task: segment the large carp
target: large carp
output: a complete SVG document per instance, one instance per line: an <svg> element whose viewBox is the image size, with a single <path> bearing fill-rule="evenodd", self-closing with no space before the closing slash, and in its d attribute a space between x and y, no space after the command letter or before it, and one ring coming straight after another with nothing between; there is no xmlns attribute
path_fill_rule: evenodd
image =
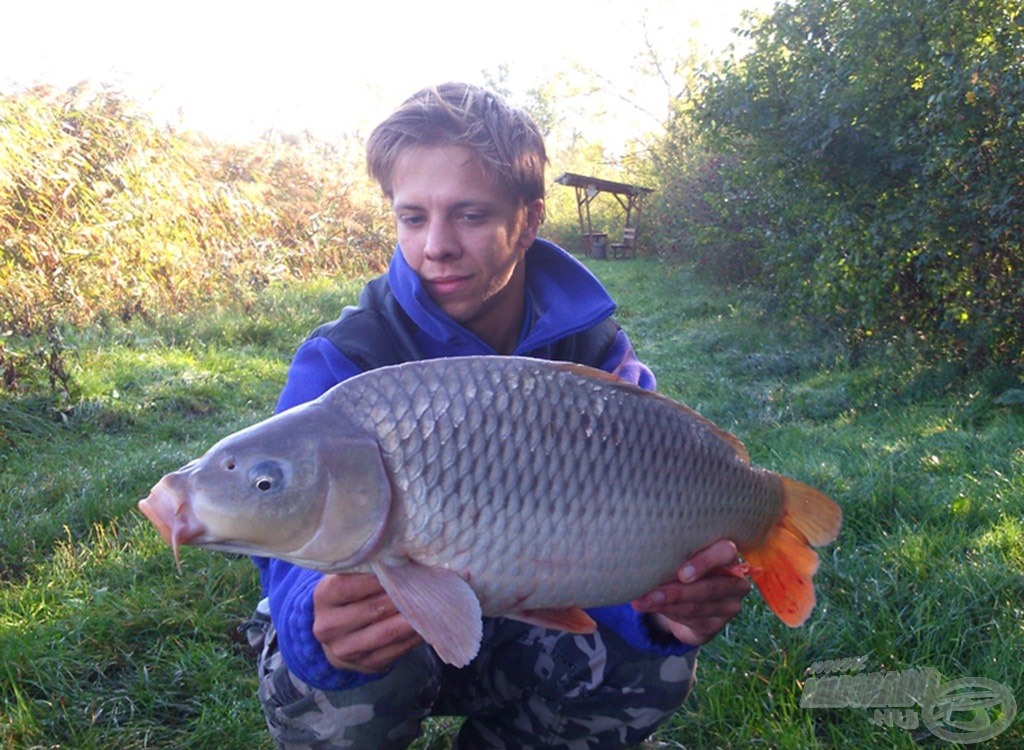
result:
<svg viewBox="0 0 1024 750"><path fill-rule="evenodd" d="M480 356L429 360L373 370L339 384L318 398L222 439L202 457L163 477L139 506L178 555L179 544L278 558L325 572L372 571L408 621L448 664L465 665L478 653L483 616L504 616L575 632L592 632L595 623L580 608L627 602L674 578L677 567L696 551L721 538L734 540L769 607L790 627L802 624L814 606L813 576L819 560L812 548L834 540L841 523L841 510L820 492L789 478L751 466L741 442L691 409L584 366L515 357Z"/></svg>

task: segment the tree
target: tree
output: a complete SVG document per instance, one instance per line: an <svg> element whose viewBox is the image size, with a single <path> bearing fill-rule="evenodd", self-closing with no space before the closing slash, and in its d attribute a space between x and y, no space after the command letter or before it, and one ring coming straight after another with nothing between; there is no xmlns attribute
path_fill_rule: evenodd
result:
<svg viewBox="0 0 1024 750"><path fill-rule="evenodd" d="M1019 104L1024 94L1024 17L1018 0L797 0L749 29L752 52L707 77L694 116L702 142L729 159L729 181L758 203L757 216L767 220L757 252L766 283L798 308L834 319L859 336L895 330L916 335L928 348L969 361L1020 362L1024 343L1024 242L1020 217L1024 208L1024 123Z"/></svg>

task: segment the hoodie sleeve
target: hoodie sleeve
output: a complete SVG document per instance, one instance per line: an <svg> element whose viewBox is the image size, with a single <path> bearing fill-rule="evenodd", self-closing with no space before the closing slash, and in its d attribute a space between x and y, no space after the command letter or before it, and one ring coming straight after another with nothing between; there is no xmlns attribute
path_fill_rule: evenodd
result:
<svg viewBox="0 0 1024 750"><path fill-rule="evenodd" d="M264 595L269 599L271 616L277 634L280 651L287 667L295 676L310 686L325 690L344 689L371 681L377 677L335 668L329 663L319 643L313 634L313 591L324 575L280 560L258 557L252 559L259 570ZM310 338L299 347L289 368L287 379L275 410L279 412L315 399L338 383L359 373L360 369L324 338Z"/></svg>
<svg viewBox="0 0 1024 750"><path fill-rule="evenodd" d="M314 400L335 385L361 372L360 368L353 363L325 338L313 337L304 342L296 352L290 365L285 384L276 407L276 412L280 412L306 402Z"/></svg>
<svg viewBox="0 0 1024 750"><path fill-rule="evenodd" d="M588 609L588 613L600 624L612 630L637 650L666 655L681 655L695 648L650 629L646 615L636 612L628 602L616 606ZM655 390L656 382L653 372L639 360L625 332L619 330L600 367L628 382L648 390Z"/></svg>
<svg viewBox="0 0 1024 750"><path fill-rule="evenodd" d="M653 372L639 360L625 332L620 329L617 333L602 362L600 368L615 375L625 381L651 391L656 390L656 381Z"/></svg>

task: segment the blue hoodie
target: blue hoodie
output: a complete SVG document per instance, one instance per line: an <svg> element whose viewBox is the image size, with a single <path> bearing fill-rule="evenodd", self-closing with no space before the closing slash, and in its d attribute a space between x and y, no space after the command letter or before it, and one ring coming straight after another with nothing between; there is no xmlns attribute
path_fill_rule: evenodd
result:
<svg viewBox="0 0 1024 750"><path fill-rule="evenodd" d="M515 355L550 358L555 342L594 326L612 315L616 305L598 280L588 270L558 246L538 238L526 253L527 313ZM291 672L308 685L323 690L344 689L366 683L376 677L332 667L312 632L313 616L312 593L323 574L275 559L253 558L260 571L264 594L268 599L282 657ZM416 343L427 358L490 354L496 353L489 345L446 315L430 298L399 250L395 253L386 276L398 303L417 326ZM325 338L312 337L301 345L294 356L276 410L281 411L317 398L336 384L362 371ZM667 655L684 653L692 647L652 635L643 617L627 604L587 610L600 625L611 629L635 648ZM620 330L599 367L648 390L656 388L653 374L637 358L625 333Z"/></svg>

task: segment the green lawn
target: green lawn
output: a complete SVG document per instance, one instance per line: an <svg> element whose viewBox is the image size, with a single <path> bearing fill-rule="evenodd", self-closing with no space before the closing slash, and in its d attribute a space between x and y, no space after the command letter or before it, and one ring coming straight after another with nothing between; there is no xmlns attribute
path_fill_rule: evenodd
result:
<svg viewBox="0 0 1024 750"><path fill-rule="evenodd" d="M703 651L699 686L678 716L651 741L651 747L715 748L906 747L946 745L924 727L887 726L871 707L800 707L813 663L863 657L864 673L935 669L946 679L990 679L1024 696L1024 407L996 404L996 396L1019 383L1004 372L960 380L941 362L927 367L881 349L853 354L829 331L796 326L775 316L769 301L706 287L684 272L653 260L596 261L591 265L621 303L620 317L642 358L656 370L661 390L697 409L745 441L754 462L820 487L844 507L845 524L838 542L824 550L817 580L818 608L804 627L790 631L771 615L755 593L727 631ZM269 748L255 696L254 657L236 631L258 598L254 570L247 560L191 549L183 550L180 574L168 550L133 506L162 474L198 455L215 440L270 413L292 351L307 331L354 299L359 283L270 290L245 315L225 312L69 336L80 397L59 409L45 397L0 395L0 747L7 749ZM982 746L992 748L1024 747L1019 721ZM436 723L418 748L446 748L448 723Z"/></svg>

